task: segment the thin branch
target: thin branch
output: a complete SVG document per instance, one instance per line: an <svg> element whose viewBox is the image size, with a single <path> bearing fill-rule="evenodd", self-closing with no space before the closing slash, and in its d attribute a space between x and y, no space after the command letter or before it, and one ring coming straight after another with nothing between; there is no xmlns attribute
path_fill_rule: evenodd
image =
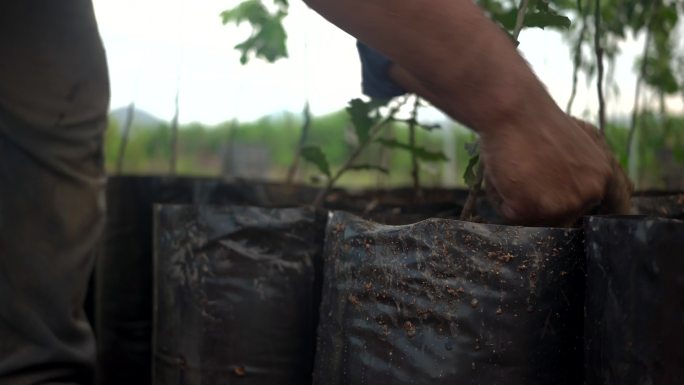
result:
<svg viewBox="0 0 684 385"><path fill-rule="evenodd" d="M485 167L481 157L476 169L476 176L477 178L470 190L462 211L461 210L460 220L468 220L472 218L475 210L476 209L477 199L480 193L484 179ZM529 4L529 0L521 0L516 19L516 24L513 32L513 36L516 42L524 26L525 16L527 12Z"/></svg>
<svg viewBox="0 0 684 385"><path fill-rule="evenodd" d="M665 95L664 91L660 90L659 95L659 104L660 124L664 129L662 137L666 142L671 130L671 125L668 118L667 110L667 106L665 102Z"/></svg>
<svg viewBox="0 0 684 385"><path fill-rule="evenodd" d="M516 20L516 24L513 33L513 38L517 41L520 34L524 26L524 22L526 13L529 5L529 0L521 0L519 8L517 13Z"/></svg>
<svg viewBox="0 0 684 385"><path fill-rule="evenodd" d="M228 136L226 141L224 144L224 150L222 156L222 165L221 176L224 178L231 178L235 177L235 173L236 169L235 164L236 157L235 152L235 144L236 140L237 132L239 125L237 119L233 119L230 124L228 128Z"/></svg>
<svg viewBox="0 0 684 385"><path fill-rule="evenodd" d="M393 154L393 151L389 148L385 146L380 146L377 152L376 164L378 164L381 168L389 170ZM380 172L376 174L376 188L381 191L386 185L389 174ZM383 130L382 137L383 139L392 141L396 139L395 133L393 127L389 126L386 130Z"/></svg>
<svg viewBox="0 0 684 385"><path fill-rule="evenodd" d="M170 129L171 131L171 146L170 169L170 175L176 175L177 170L178 148L178 140L179 100L179 91L181 87L177 86L175 98L175 112L172 120Z"/></svg>
<svg viewBox="0 0 684 385"><path fill-rule="evenodd" d="M597 90L599 106L599 119L598 123L601 133L604 134L605 132L606 119L605 114L605 104L603 88L604 65L603 60L603 56L604 52L601 43L601 35L602 31L601 20L601 0L595 0L595 28L594 41L597 66Z"/></svg>
<svg viewBox="0 0 684 385"><path fill-rule="evenodd" d="M386 125L394 120L394 117L406 102L408 98L404 98L389 110L387 117L386 117L374 125L370 130L368 140L364 143L362 143L357 146L341 168L329 179L324 189L320 190L312 204L315 207L321 207L323 202L341 176L351 168L358 157L377 136Z"/></svg>
<svg viewBox="0 0 684 385"><path fill-rule="evenodd" d="M646 71L646 60L647 54L650 49L651 41L652 41L650 23L647 25L647 29L642 57L642 61L636 83L635 90L635 94L630 122L629 134L628 135L626 152L628 163L633 151L632 145L635 132L637 127L637 123L639 112L639 104L641 93L642 82Z"/></svg>
<svg viewBox="0 0 684 385"><path fill-rule="evenodd" d="M483 181L484 177L484 165L481 159L479 160L476 170L476 181L473 185L470 190L463 208L460 215L460 220L470 220L474 215L474 213L477 207L477 200L482 188Z"/></svg>
<svg viewBox="0 0 684 385"><path fill-rule="evenodd" d="M286 182L289 185L293 183L294 179L299 167L301 156L300 152L307 140L309 134L311 123L311 115L309 102L307 99L304 109L302 113L303 117L303 122L301 130L300 137L295 154L295 157L288 171Z"/></svg>
<svg viewBox="0 0 684 385"><path fill-rule="evenodd" d="M131 102L127 110L127 113L125 122L122 131L122 137L120 145L118 152L117 160L116 173L121 175L123 168L123 162L125 157L125 153L130 135L130 131L134 117L135 110L135 106L134 102Z"/></svg>
<svg viewBox="0 0 684 385"><path fill-rule="evenodd" d="M422 194L420 186L419 165L415 152L416 144L416 131L418 110L420 106L420 98L416 94L410 120L409 121L409 145L411 148L412 176L414 193L414 197L417 202L422 200Z"/></svg>
<svg viewBox="0 0 684 385"><path fill-rule="evenodd" d="M574 50L572 85L572 91L566 107L566 113L571 114L572 107L576 96L579 72L582 62L582 48L587 28L587 15L582 4L582 0L577 0L578 11L581 16L581 27Z"/></svg>

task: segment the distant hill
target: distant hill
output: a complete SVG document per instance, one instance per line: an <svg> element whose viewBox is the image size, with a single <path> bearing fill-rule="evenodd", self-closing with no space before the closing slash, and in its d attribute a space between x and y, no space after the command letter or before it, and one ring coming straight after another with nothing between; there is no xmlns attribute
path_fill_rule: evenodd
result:
<svg viewBox="0 0 684 385"><path fill-rule="evenodd" d="M138 127L155 127L161 123L164 123L165 121L141 109L136 108L134 112L134 119L132 125ZM109 115L111 119L117 121L119 128L123 125L127 118L128 112L128 107L123 107L117 108L111 111Z"/></svg>

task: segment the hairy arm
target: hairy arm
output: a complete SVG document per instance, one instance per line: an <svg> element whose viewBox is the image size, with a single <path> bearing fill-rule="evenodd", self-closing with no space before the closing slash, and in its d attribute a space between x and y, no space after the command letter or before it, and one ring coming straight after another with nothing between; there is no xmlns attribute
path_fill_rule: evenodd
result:
<svg viewBox="0 0 684 385"><path fill-rule="evenodd" d="M392 59L394 64L389 74L405 88L421 95L453 118L476 130L482 138L481 154L486 166L486 182L502 199L500 210L503 215L515 223L548 225L566 223L600 202L605 195L611 172L609 157L596 142L556 105L543 86L517 52L509 38L470 0L307 0L310 6L338 26Z"/></svg>

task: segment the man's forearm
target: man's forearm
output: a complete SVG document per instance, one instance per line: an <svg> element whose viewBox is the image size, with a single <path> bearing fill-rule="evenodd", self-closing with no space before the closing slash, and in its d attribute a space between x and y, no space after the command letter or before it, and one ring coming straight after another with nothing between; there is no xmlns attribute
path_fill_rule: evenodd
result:
<svg viewBox="0 0 684 385"><path fill-rule="evenodd" d="M558 107L521 57L508 37L470 0L307 0L310 6L337 25L390 58L396 67L390 68L390 76L405 88L420 94L452 117L479 132L481 137L480 154L485 166L488 189L497 193L500 201L499 211L508 219L517 224L554 225L571 223L604 197L611 179L611 166L609 154Z"/></svg>
<svg viewBox="0 0 684 385"><path fill-rule="evenodd" d="M337 25L391 58L401 70L394 77L410 90L418 92L454 118L482 133L497 130L501 122L511 118L513 111L516 115L525 114L531 103L536 108L557 108L543 87L519 55L509 38L485 16L482 10L470 0L392 0L307 0L310 6Z"/></svg>

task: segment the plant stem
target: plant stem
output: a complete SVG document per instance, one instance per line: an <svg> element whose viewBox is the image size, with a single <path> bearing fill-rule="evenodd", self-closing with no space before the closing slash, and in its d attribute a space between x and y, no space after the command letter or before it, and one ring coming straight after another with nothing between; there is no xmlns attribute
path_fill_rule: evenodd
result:
<svg viewBox="0 0 684 385"><path fill-rule="evenodd" d="M116 173L121 175L123 167L123 163L128 142L130 134L130 130L134 117L135 109L135 105L133 101L129 106L127 110L126 120L123 127L122 132L122 138L119 149L117 159Z"/></svg>
<svg viewBox="0 0 684 385"><path fill-rule="evenodd" d="M652 40L651 36L652 34L650 22L645 25L647 27L641 66L640 67L635 87L635 94L631 116L630 125L626 148L627 160L628 164L633 151L632 145L634 136L637 126L639 111L639 104L641 93L642 82L646 71L646 59Z"/></svg>
<svg viewBox="0 0 684 385"><path fill-rule="evenodd" d="M302 148L306 142L309 134L311 123L311 115L309 102L307 99L303 112L303 122L302 126L299 140L295 154L295 157L288 171L286 180L286 184L291 185L298 170L300 162L301 157L300 152Z"/></svg>
<svg viewBox="0 0 684 385"><path fill-rule="evenodd" d="M422 200L422 192L420 187L419 164L415 153L416 143L416 131L418 110L420 105L420 98L416 94L415 98L413 108L409 122L409 146L411 147L412 177L413 181L414 197L415 201L418 202Z"/></svg>
<svg viewBox="0 0 684 385"><path fill-rule="evenodd" d="M480 158L476 171L476 176L477 178L474 184L472 185L460 216L460 220L468 220L473 217L473 214L476 208L477 200L481 190L484 178L485 167L481 157ZM529 4L529 0L521 0L520 3L516 18L516 24L513 32L513 36L516 42L524 26L525 15L526 15Z"/></svg>
<svg viewBox="0 0 684 385"><path fill-rule="evenodd" d="M359 144L352 153L341 168L330 178L328 180L325 187L321 190L320 190L312 204L315 207L320 208L323 202L341 176L352 166L358 157L377 136L385 125L394 120L394 117L399 110L406 102L408 98L405 98L392 107L387 116L377 123L370 129L368 141Z"/></svg>
<svg viewBox="0 0 684 385"><path fill-rule="evenodd" d="M581 16L581 27L574 50L573 70L572 81L572 91L566 107L566 113L571 114L572 107L576 96L579 70L582 62L582 46L584 42L584 38L587 28L587 15L582 4L582 0L577 0L578 11Z"/></svg>
<svg viewBox="0 0 684 385"><path fill-rule="evenodd" d="M604 65L603 60L603 48L601 44L601 0L595 0L595 28L594 41L597 66L597 90L599 106L599 112L598 123L601 134L605 134L606 117L605 116L605 104L603 88Z"/></svg>
<svg viewBox="0 0 684 385"><path fill-rule="evenodd" d="M176 175L177 167L178 149L178 145L179 105L179 86L177 86L175 98L175 112L172 120L170 129L171 131L171 145L170 168L169 175Z"/></svg>
<svg viewBox="0 0 684 385"><path fill-rule="evenodd" d="M526 13L529 5L529 0L521 0L519 8L517 13L516 20L516 24L513 32L513 36L515 39L517 41L522 30L524 26L524 22Z"/></svg>
<svg viewBox="0 0 684 385"><path fill-rule="evenodd" d="M460 220L469 220L472 218L477 206L477 199L481 191L484 177L484 165L481 159L478 163L476 170L476 181L473 185L470 190L463 208L460 215Z"/></svg>

